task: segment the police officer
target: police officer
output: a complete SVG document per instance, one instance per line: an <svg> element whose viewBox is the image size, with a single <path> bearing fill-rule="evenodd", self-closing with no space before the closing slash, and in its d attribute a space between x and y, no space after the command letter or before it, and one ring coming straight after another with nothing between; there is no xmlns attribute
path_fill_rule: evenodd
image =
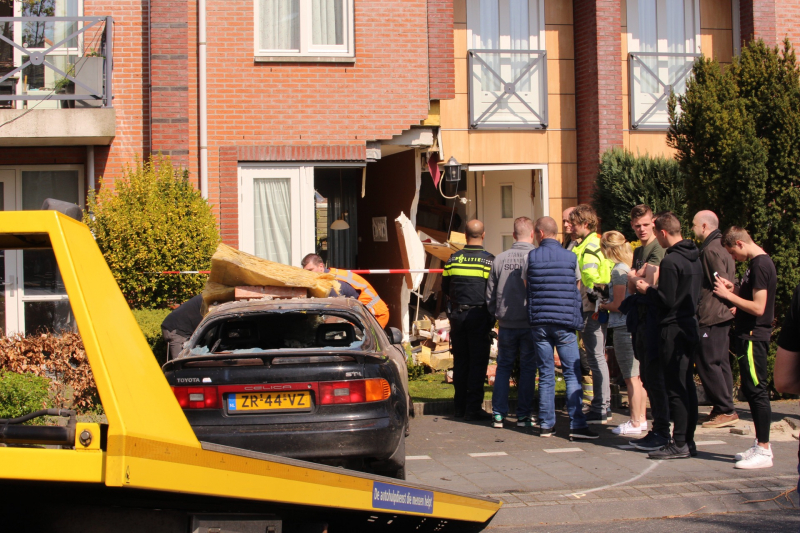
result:
<svg viewBox="0 0 800 533"><path fill-rule="evenodd" d="M487 310L485 299L486 284L491 272L494 256L482 248L485 234L483 223L476 219L466 224L467 245L461 250L452 255L444 267L441 290L448 296L448 316L451 328L451 347L454 360L453 379L455 391L455 417L463 417L467 420L492 420L492 415L483 410L484 384L489 358L491 343L490 333L493 327L494 320Z"/></svg>

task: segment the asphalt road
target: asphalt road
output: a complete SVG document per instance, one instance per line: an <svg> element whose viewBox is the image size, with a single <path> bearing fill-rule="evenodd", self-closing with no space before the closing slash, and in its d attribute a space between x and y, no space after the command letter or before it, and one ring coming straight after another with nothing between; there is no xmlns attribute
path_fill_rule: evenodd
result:
<svg viewBox="0 0 800 533"><path fill-rule="evenodd" d="M504 501L504 506L492 522L488 530L509 531L593 531L667 531L796 531L800 528L800 515L796 491L777 497L797 486L798 443L784 417L800 418L798 402L774 402L773 407L773 427L771 439L775 457L773 468L747 471L733 469L733 455L750 447L754 435L736 435L728 429L698 429L696 438L699 454L697 458L655 462L627 446L627 438L614 436L610 429L625 419L621 411L615 414L613 425L593 426L602 436L596 441L568 442L568 418L560 412L554 438L539 438L533 430L518 430L512 422L502 429L493 429L486 423L469 423L446 416L418 416L412 420L411 434L406 443L408 480L469 493L481 494ZM737 404L743 429L751 424L746 404Z"/></svg>

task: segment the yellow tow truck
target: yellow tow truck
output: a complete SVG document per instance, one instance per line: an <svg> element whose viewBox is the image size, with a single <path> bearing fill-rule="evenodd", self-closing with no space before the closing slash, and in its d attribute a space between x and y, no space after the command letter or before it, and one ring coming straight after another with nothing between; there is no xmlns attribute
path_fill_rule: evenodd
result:
<svg viewBox="0 0 800 533"><path fill-rule="evenodd" d="M0 528L4 531L102 531L188 532L403 531L479 531L485 527L501 507L497 500L332 467L200 442L196 438L86 225L54 211L0 212L0 250L53 249L109 424L77 423L73 412L49 413L70 417L65 427L20 425L20 420L0 420L0 468Z"/></svg>

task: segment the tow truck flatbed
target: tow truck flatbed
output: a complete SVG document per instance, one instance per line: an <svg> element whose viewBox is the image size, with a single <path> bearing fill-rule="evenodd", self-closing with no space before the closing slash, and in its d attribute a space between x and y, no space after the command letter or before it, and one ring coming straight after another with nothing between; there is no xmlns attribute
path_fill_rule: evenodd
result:
<svg viewBox="0 0 800 533"><path fill-rule="evenodd" d="M53 249L109 424L77 424L73 449L50 449L26 447L0 447L0 486L10 521L3 525L53 527L59 530L88 530L78 525L95 524L92 530L141 531L198 531L215 520L233 524L273 524L263 531L412 531L475 531L483 529L498 511L500 501L312 463L198 442L86 225L53 211L0 212L0 249ZM217 531L239 531L233 525Z"/></svg>

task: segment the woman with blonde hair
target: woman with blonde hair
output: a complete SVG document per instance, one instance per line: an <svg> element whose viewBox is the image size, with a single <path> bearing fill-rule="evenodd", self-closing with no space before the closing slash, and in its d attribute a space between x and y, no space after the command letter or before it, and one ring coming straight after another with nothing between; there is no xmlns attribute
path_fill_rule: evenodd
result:
<svg viewBox="0 0 800 533"><path fill-rule="evenodd" d="M608 231L601 236L601 249L606 258L614 262L609 285L609 299L600 304L600 309L609 311L608 328L613 331L613 342L616 358L627 386L630 419L613 430L613 433L620 435L636 435L647 433L646 410L646 394L639 376L639 362L634 356L631 334L627 331L626 316L619 311L620 304L627 296L627 274L630 270L633 258L632 248L619 231Z"/></svg>

